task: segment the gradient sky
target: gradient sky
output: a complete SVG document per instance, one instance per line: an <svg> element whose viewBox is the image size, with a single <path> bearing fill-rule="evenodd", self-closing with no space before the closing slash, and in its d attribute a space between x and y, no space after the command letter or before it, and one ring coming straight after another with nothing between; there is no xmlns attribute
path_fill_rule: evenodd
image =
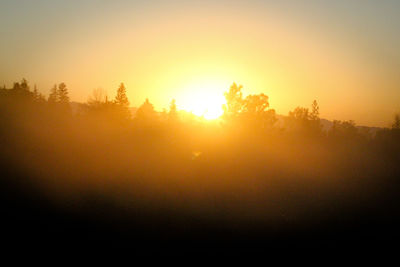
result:
<svg viewBox="0 0 400 267"><path fill-rule="evenodd" d="M263 92L269 96L271 107L284 114L298 106L309 106L315 98L321 106L321 116L328 119L355 120L357 124L366 125L388 126L395 112L400 112L400 0L288 1L175 1L35 0L0 0L0 84L11 88L13 82L24 77L47 95L53 83L66 82L73 101L86 101L93 89L102 87L112 98L120 82L125 82L132 106L140 105L147 97L159 109L166 107L172 98L176 98L178 106L187 109L197 99L220 98L233 81L243 85L245 94Z"/></svg>

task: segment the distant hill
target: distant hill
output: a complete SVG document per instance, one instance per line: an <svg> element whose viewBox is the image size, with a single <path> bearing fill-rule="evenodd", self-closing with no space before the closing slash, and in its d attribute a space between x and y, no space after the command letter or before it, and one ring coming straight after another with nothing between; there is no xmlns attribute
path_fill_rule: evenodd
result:
<svg viewBox="0 0 400 267"><path fill-rule="evenodd" d="M367 132L373 136L377 133L376 132L382 129L381 127L374 127L357 125L356 126L359 130L363 132ZM323 131L328 131L332 128L333 124L333 121L321 118L320 120L322 127ZM277 122L277 126L280 127L284 127L284 123L285 119L289 116L277 114L276 116L278 120Z"/></svg>

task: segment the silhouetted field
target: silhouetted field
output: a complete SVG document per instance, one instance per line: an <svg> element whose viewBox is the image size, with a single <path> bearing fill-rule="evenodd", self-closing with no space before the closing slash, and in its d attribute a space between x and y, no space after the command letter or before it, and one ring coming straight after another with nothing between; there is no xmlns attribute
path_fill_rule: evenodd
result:
<svg viewBox="0 0 400 267"><path fill-rule="evenodd" d="M170 112L158 113L147 100L132 119L126 111L127 105L117 101L99 100L83 105L79 112L72 112L67 100L46 100L22 83L12 89L4 89L0 92L1 182L1 198L2 222L11 242L42 240L54 242L89 242L100 240L121 244L136 242L156 245L171 244L243 245L248 244L268 246L294 245L349 245L349 241L367 244L399 239L398 212L400 165L400 131L395 123L392 129L381 129L374 135L362 132L351 122L335 122L330 130L325 131L321 128L317 103L313 103L312 111L301 107L290 113L284 126L276 126L275 112L269 108L267 96L239 97L240 87L233 85L226 95L227 102L223 118L210 123L199 119L182 119L172 104Z"/></svg>

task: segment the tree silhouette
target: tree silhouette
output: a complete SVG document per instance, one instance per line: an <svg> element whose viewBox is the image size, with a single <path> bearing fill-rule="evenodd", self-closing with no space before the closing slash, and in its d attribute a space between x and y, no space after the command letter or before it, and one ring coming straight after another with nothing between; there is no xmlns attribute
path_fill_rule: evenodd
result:
<svg viewBox="0 0 400 267"><path fill-rule="evenodd" d="M240 84L239 86L235 83L233 83L228 92L223 93L227 103L223 106L224 112L223 118L224 117L226 121L233 121L240 122L240 124L258 128L269 128L273 126L277 120L275 114L275 110L269 109L269 105L268 96L262 93L257 95L248 95L244 100L241 90L243 88Z"/></svg>
<svg viewBox="0 0 400 267"><path fill-rule="evenodd" d="M33 94L34 101L39 102L44 102L46 101L44 96L40 93L39 93L36 85L34 85Z"/></svg>
<svg viewBox="0 0 400 267"><path fill-rule="evenodd" d="M109 101L106 92L102 88L98 88L93 90L91 96L88 97L87 104L86 112L83 114L87 115L93 120L101 121L101 123L111 123L120 122L121 118L126 119L126 114L123 114L125 117L122 117L122 113L123 109L113 101Z"/></svg>
<svg viewBox="0 0 400 267"><path fill-rule="evenodd" d="M88 98L87 102L88 104L91 108L96 108L100 106L104 103L107 102L107 96L105 92L102 88L95 88L97 89L93 89L92 93Z"/></svg>
<svg viewBox="0 0 400 267"><path fill-rule="evenodd" d="M58 91L56 83L51 89L50 92L48 99L48 102L52 104L56 103L57 101L58 103Z"/></svg>
<svg viewBox="0 0 400 267"><path fill-rule="evenodd" d="M314 100L311 107L311 113L309 115L310 120L314 121L318 121L320 120L319 117L319 106L316 100Z"/></svg>
<svg viewBox="0 0 400 267"><path fill-rule="evenodd" d="M309 112L308 108L300 107L296 107L294 110L289 112L288 116L285 120L285 125L287 130L294 133L298 134L302 134L306 133L308 129L309 117Z"/></svg>
<svg viewBox="0 0 400 267"><path fill-rule="evenodd" d="M289 117L294 119L298 121L305 122L307 122L309 118L309 112L308 108L298 107L293 110L294 111L289 112Z"/></svg>
<svg viewBox="0 0 400 267"><path fill-rule="evenodd" d="M23 78L20 85L20 88L25 91L29 91L30 89L29 84L28 86L28 81L24 78Z"/></svg>
<svg viewBox="0 0 400 267"><path fill-rule="evenodd" d="M136 113L136 119L141 122L151 122L155 120L157 116L157 114L155 110L154 111L154 106L150 103L148 99L146 98L145 102L139 107Z"/></svg>
<svg viewBox="0 0 400 267"><path fill-rule="evenodd" d="M21 90L21 86L20 85L18 82L14 82L13 86L13 90L17 91L20 90Z"/></svg>
<svg viewBox="0 0 400 267"><path fill-rule="evenodd" d="M34 85L33 94L33 95L36 100L39 96L39 92L38 92L36 84Z"/></svg>
<svg viewBox="0 0 400 267"><path fill-rule="evenodd" d="M400 130L400 114L396 114L394 117L394 123L392 125L392 129Z"/></svg>
<svg viewBox="0 0 400 267"><path fill-rule="evenodd" d="M10 93L15 95L16 96L21 97L26 100L31 99L33 95L31 91L30 92L30 87L27 80L26 79L22 79L20 83L16 82L13 85L13 87Z"/></svg>
<svg viewBox="0 0 400 267"><path fill-rule="evenodd" d="M322 128L319 115L319 106L316 100L314 100L311 106L311 111L309 114L309 121L310 133L316 135L320 135L322 132Z"/></svg>
<svg viewBox="0 0 400 267"><path fill-rule="evenodd" d="M269 106L268 98L269 97L263 94L258 94L260 95L248 95L243 102L243 108L244 112L248 113L255 116L262 114L267 110Z"/></svg>
<svg viewBox="0 0 400 267"><path fill-rule="evenodd" d="M117 92L114 103L116 104L118 111L120 115L119 116L123 119L129 119L131 118L131 114L129 108L130 103L126 94L126 89L123 83L121 83L117 91Z"/></svg>
<svg viewBox="0 0 400 267"><path fill-rule="evenodd" d="M312 136L320 135L322 133L322 129L319 116L319 106L316 100L314 100L311 106L311 111L307 108L301 107L297 107L292 111L289 112L289 116L286 119L286 125L289 131L293 131L299 134L307 135Z"/></svg>
<svg viewBox="0 0 400 267"><path fill-rule="evenodd" d="M126 89L123 83L121 83L117 91L117 94L115 98L115 103L120 106L123 107L128 108L130 103L129 102L128 98L126 94Z"/></svg>
<svg viewBox="0 0 400 267"><path fill-rule="evenodd" d="M58 102L65 105L66 104L70 103L69 102L68 90L66 85L65 83L61 83L60 85L59 83L57 94L58 98Z"/></svg>
<svg viewBox="0 0 400 267"><path fill-rule="evenodd" d="M228 119L232 119L238 117L243 108L243 98L241 90L244 87L241 85L238 86L236 83L233 83L230 88L229 91L224 93L225 99L226 99L226 103L223 107L224 111L224 117Z"/></svg>
<svg viewBox="0 0 400 267"><path fill-rule="evenodd" d="M329 136L337 138L341 138L343 140L349 140L354 139L354 138L359 136L358 134L358 130L354 121L353 120L345 121L334 120L331 128L328 133Z"/></svg>
<svg viewBox="0 0 400 267"><path fill-rule="evenodd" d="M243 104L242 112L244 117L248 122L252 122L256 127L258 126L262 128L271 127L275 124L276 120L275 114L275 110L269 108L268 96L262 93L258 95L249 95L244 99Z"/></svg>

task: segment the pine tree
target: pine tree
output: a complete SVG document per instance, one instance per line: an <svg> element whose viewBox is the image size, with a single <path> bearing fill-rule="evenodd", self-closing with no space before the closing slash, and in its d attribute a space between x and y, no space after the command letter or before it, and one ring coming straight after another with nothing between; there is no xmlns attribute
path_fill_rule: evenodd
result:
<svg viewBox="0 0 400 267"><path fill-rule="evenodd" d="M139 107L136 113L136 118L141 121L151 122L152 121L156 118L157 114L155 110L154 111L154 106L150 103L148 99L146 98L145 102Z"/></svg>
<svg viewBox="0 0 400 267"><path fill-rule="evenodd" d="M117 94L115 98L114 103L116 104L120 114L121 118L126 119L130 119L131 117L131 113L129 109L129 105L130 105L128 98L126 94L126 89L123 83L121 83L117 91Z"/></svg>
<svg viewBox="0 0 400 267"><path fill-rule="evenodd" d="M62 104L68 104L69 102L68 90L65 83L60 83L62 84L59 84L57 93L58 97L58 102Z"/></svg>
<svg viewBox="0 0 400 267"><path fill-rule="evenodd" d="M36 84L34 86L33 92L33 96L35 100L39 99L39 95Z"/></svg>
<svg viewBox="0 0 400 267"><path fill-rule="evenodd" d="M310 120L314 121L318 121L319 119L319 106L316 100L314 100L311 107L311 113L309 115Z"/></svg>
<svg viewBox="0 0 400 267"><path fill-rule="evenodd" d="M34 101L39 102L45 102L45 100L44 96L40 93L39 92L36 85L35 83L33 91L33 95Z"/></svg>
<svg viewBox="0 0 400 267"><path fill-rule="evenodd" d="M58 102L58 92L57 85L54 85L51 90L48 98L48 102L50 103L54 103Z"/></svg>
<svg viewBox="0 0 400 267"><path fill-rule="evenodd" d="M121 83L117 91L117 94L115 98L115 103L120 106L123 107L128 108L130 104L126 94L126 89L123 83Z"/></svg>
<svg viewBox="0 0 400 267"><path fill-rule="evenodd" d="M311 111L309 114L309 124L311 133L316 134L316 135L321 134L322 127L321 126L319 114L319 106L316 100L314 100L311 106Z"/></svg>

